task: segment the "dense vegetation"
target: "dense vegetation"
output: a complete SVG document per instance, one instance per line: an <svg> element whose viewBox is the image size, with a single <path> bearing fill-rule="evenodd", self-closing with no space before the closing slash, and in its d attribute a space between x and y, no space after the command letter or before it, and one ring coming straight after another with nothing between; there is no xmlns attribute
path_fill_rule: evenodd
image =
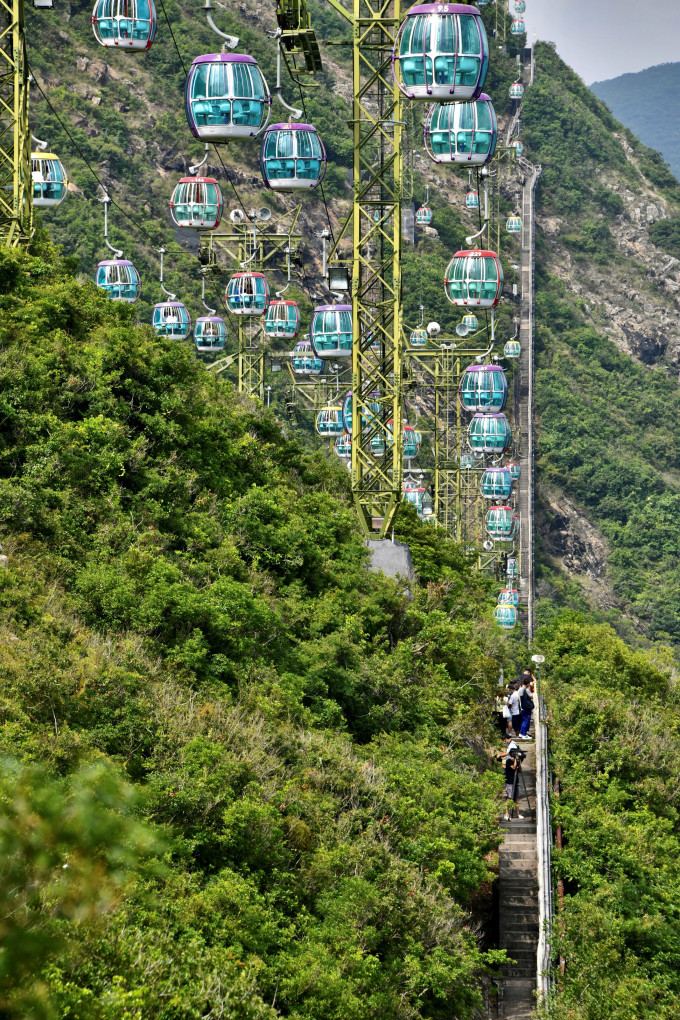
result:
<svg viewBox="0 0 680 1020"><path fill-rule="evenodd" d="M676 175L680 177L680 134L674 112L680 99L680 63L667 63L644 69L639 72L625 74L609 80L595 82L589 87L606 104L617 119L628 128L647 145L661 153Z"/></svg>
<svg viewBox="0 0 680 1020"><path fill-rule="evenodd" d="M9 844L15 870L3 870L0 893L41 952L41 968L24 981L22 967L0 966L3 1015L85 1018L296 1017L317 1020L470 1016L479 998L479 976L494 958L483 953L467 917L468 904L490 877L500 781L485 752L489 698L509 651L492 621L490 584L472 572L457 548L405 510L399 533L410 542L420 579L411 590L367 571L365 551L346 492L346 472L322 455L307 455L283 435L274 417L211 376L184 346L163 340L71 276L44 241L33 257L2 253L0 264L1 431L0 436L0 522L10 568L0 573L2 700L1 751L17 759L25 795L16 801L4 790L4 825L14 818L23 837ZM102 887L65 883L61 865L80 875L88 860ZM89 796L101 803L101 819L79 849ZM31 875L31 902L17 901L16 874ZM34 859L36 843L52 850Z"/></svg>
<svg viewBox="0 0 680 1020"><path fill-rule="evenodd" d="M547 658L545 691L548 699L553 767L561 789L553 804L554 821L563 825L564 849L555 855L555 870L565 883L564 907L552 943L566 961L565 975L559 981L550 1015L557 1020L645 1020L652 1017L671 1018L676 1014L680 980L675 962L680 940L680 825L680 738L676 683L666 662L629 648L605 625L597 625L577 614L568 614L538 632L537 643Z"/></svg>
<svg viewBox="0 0 680 1020"><path fill-rule="evenodd" d="M341 466L300 447L274 416L207 374L187 345L164 342L71 275L89 275L101 253L101 212L86 157L133 220L113 210L113 229L150 283L158 269L153 247L168 239L167 200L176 177L202 154L186 128L181 100L185 63L215 45L201 15L164 0L180 47L177 55L162 17L158 42L143 61L99 50L90 35L89 4L75 0L66 23L33 11L31 62L54 110L33 92L36 132L61 152L81 192L44 220L71 259L61 260L42 236L30 256L0 255L0 534L10 565L0 573L3 780L0 784L1 1016L102 1020L181 1020L218 1015L240 1020L407 1020L472 1017L480 1002L480 976L499 960L479 939L470 911L488 911L501 781L486 752L488 712L500 667L511 668L516 646L492 624L493 586L472 572L458 547L402 509L396 534L409 542L419 577L410 589L369 572ZM556 865L565 879L565 978L553 1004L557 1020L614 1020L670 1014L677 1000L678 745L674 693L665 658L631 651L604 625L561 609L584 601L581 591L545 561L538 565L553 594L540 602L536 648L546 655L554 766L563 788L556 809L567 839ZM597 332L585 308L545 271L539 239L537 408L540 482L575 499L608 539L611 588L640 634L678 642L680 503L676 446L677 384L665 371L633 363ZM525 98L523 138L530 158L542 164L541 210L565 219L559 238L576 262L620 266L612 231L623 200L599 181L600 169L613 169L635 189L640 184L614 134L624 130L545 44L538 49L538 79ZM468 231L444 188L432 196L439 238L422 237L403 265L407 317L416 322L421 296L429 317L451 321L440 283L445 265ZM332 157L326 191L332 218L341 216L348 203L349 109L336 87L349 72L348 51L340 46L307 104ZM254 145L226 147L211 167L230 199L282 209L288 203L261 192ZM272 80L274 48L246 9L218 11L221 25L237 32ZM680 189L661 158L624 132L641 172L673 201ZM196 261L174 250L168 280L196 308L198 292ZM494 56L488 87L502 113L518 40ZM347 32L328 4L311 1L319 36L338 42ZM319 195L307 197L302 222L306 240L327 223ZM677 255L677 220L656 225L655 243ZM307 313L317 276L294 292ZM155 293L149 285L137 313L146 320ZM499 334L508 333L509 305L499 314Z"/></svg>
<svg viewBox="0 0 680 1020"><path fill-rule="evenodd" d="M639 365L620 352L612 341L601 335L567 299L563 285L542 274L537 295L539 362L536 378L537 408L540 417L539 462L543 482L572 496L598 524L609 545L608 567L613 593L652 639L680 641L680 570L676 554L680 537L680 494L676 489L680 462L674 437L680 404L677 381L662 369ZM552 614L557 607L550 599L538 611Z"/></svg>

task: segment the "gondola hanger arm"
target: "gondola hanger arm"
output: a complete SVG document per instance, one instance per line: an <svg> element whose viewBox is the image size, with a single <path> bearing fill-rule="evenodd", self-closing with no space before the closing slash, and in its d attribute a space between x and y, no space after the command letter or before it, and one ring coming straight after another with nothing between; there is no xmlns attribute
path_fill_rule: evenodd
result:
<svg viewBox="0 0 680 1020"><path fill-rule="evenodd" d="M230 35L220 30L216 25L211 15L212 5L211 0L205 0L204 11L205 9L207 21L212 30L224 40L223 48L235 49L239 43L239 37ZM218 4L222 7L224 5Z"/></svg>
<svg viewBox="0 0 680 1020"><path fill-rule="evenodd" d="M172 301L176 301L177 297L176 294L169 292L164 285L164 256L168 250L161 246L158 250L160 257L160 284L162 292Z"/></svg>
<svg viewBox="0 0 680 1020"><path fill-rule="evenodd" d="M104 196L98 200L104 204L104 217L105 221L104 228L104 240L107 247L114 255L116 259L122 259L123 255L123 250L118 249L111 245L108 240L108 205L110 204L111 200L107 192L100 186Z"/></svg>
<svg viewBox="0 0 680 1020"><path fill-rule="evenodd" d="M205 150L203 159L198 163L194 165L189 165L189 173L193 176L197 174L198 170L206 164L208 159L209 147L209 143L205 142Z"/></svg>

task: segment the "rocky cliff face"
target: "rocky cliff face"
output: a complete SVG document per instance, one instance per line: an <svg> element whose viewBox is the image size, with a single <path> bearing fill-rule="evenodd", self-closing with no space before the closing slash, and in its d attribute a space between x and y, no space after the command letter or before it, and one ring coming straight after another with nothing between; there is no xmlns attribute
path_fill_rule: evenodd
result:
<svg viewBox="0 0 680 1020"><path fill-rule="evenodd" d="M562 239L574 229L573 219L544 212L537 220L537 229L546 242L544 249L545 265L579 301L587 317L602 332L611 338L624 353L647 365L665 362L671 367L680 367L680 327L677 320L680 307L680 261L656 247L649 237L649 227L660 220L678 215L678 206L651 183L641 171L631 146L621 134L615 134L630 164L636 171L636 183L620 173L602 169L596 177L603 188L621 199L622 211L609 225L618 256L604 265L582 256L575 256Z"/></svg>

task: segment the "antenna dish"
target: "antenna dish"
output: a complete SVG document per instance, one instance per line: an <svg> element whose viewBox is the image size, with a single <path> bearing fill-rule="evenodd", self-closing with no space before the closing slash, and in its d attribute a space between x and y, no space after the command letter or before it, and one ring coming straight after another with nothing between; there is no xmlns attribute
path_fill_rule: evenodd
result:
<svg viewBox="0 0 680 1020"><path fill-rule="evenodd" d="M469 331L468 326L461 322L456 327L456 333L461 337L466 337Z"/></svg>
<svg viewBox="0 0 680 1020"><path fill-rule="evenodd" d="M245 217L241 209L236 208L230 211L230 219L232 223L237 224L242 223Z"/></svg>
<svg viewBox="0 0 680 1020"><path fill-rule="evenodd" d="M483 547L485 551L491 551L493 548L493 541L486 539L483 544Z"/></svg>
<svg viewBox="0 0 680 1020"><path fill-rule="evenodd" d="M272 216L271 210L267 207L261 207L257 213L257 218L262 221L269 221Z"/></svg>

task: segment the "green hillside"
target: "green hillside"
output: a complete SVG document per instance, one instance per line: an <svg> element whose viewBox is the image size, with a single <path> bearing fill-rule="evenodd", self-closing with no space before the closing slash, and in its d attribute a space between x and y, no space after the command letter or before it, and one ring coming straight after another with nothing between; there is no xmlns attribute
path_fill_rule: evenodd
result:
<svg viewBox="0 0 680 1020"><path fill-rule="evenodd" d="M533 649L492 622L498 584L474 572L460 547L401 507L395 536L409 544L418 577L407 587L369 571L344 467L299 435L283 414L283 383L275 380L270 411L207 372L190 345L159 339L145 323L159 295L157 245L169 244L168 283L197 311L199 291L194 245L172 234L167 204L175 179L203 154L187 128L181 101L186 66L195 54L216 49L202 12L163 1L158 40L144 59L102 52L91 36L89 4L76 0L66 9L29 12L34 130L62 155L80 192L46 215L29 253L0 252L0 534L8 565L0 570L1 751L0 800L0 1020L468 1020L484 1016L484 994L503 960L494 947L493 910L502 783L490 715L501 669L509 678L531 652L543 653L553 774L561 787L552 807L566 838L555 869L565 883L560 944L567 968L551 1002L554 1020L668 1020L678 1009L680 743L675 680L680 639L680 489L675 282L662 267L680 253L680 185L663 161L621 125L546 44L537 48L537 79L526 94L521 125L526 157L544 167L538 191L536 433L537 437L539 628ZM331 46L321 85L305 99L332 157L325 195L307 195L301 219L308 273L293 289L307 314L319 277L317 233L342 217L349 204L348 52ZM429 315L452 322L440 283L444 266L470 228L460 204L466 177L438 170L432 200L438 237L422 237L404 259L404 307L415 319L422 284ZM108 303L90 282L94 266L104 254L97 176L115 198L110 235L142 270L146 296L134 310ZM264 191L257 170L257 143L247 143L209 161L231 204L291 206ZM274 78L273 11L248 2L214 12ZM601 542L598 589L578 548L567 560L558 509L565 501L570 515ZM487 89L504 115L518 40L494 51ZM321 39L341 42L345 29L322 0L311 1ZM519 183L504 178L499 212L514 209ZM499 336L507 335L514 306L507 300L497 318ZM211 299L218 305L227 274L210 280ZM428 171L420 163L413 196L421 198ZM422 145L412 110L408 126L411 146Z"/></svg>
<svg viewBox="0 0 680 1020"><path fill-rule="evenodd" d="M589 87L608 107L619 121L631 130L645 144L661 152L676 176L680 178L680 129L677 116L680 112L680 63L668 63L648 68L636 73L628 73L615 78L594 83Z"/></svg>
<svg viewBox="0 0 680 1020"><path fill-rule="evenodd" d="M1 572L2 753L48 770L23 774L24 795L13 808L24 836L55 847L51 861L32 857L0 827L0 842L31 874L37 894L25 903L12 871L2 871L0 894L15 919L18 965L0 970L0 1001L4 1016L199 1018L211 1010L239 1018L287 1016L341 1018L471 1017L480 1000L479 977L493 960L480 946L468 910L490 879L500 778L486 753L488 702L511 649L492 622L493 585L471 571L458 548L404 510L397 534L409 541L420 579L411 590L366 570L366 553L346 491L346 470L286 439L274 417L208 375L189 350L136 325L132 315L74 279L45 244L34 257L0 253L0 323L2 426L0 437L0 531L10 567ZM82 804L84 791L102 805L101 833L89 852L101 879L110 869L110 896L104 903L81 881L74 903L60 891L58 870L82 854L83 815L53 816L61 795ZM124 827L130 810L139 828Z"/></svg>
<svg viewBox="0 0 680 1020"><path fill-rule="evenodd" d="M599 326L606 325L606 314L597 314L595 304L638 286L646 297L655 287L645 280L645 266L619 251L615 237L623 221L625 190L638 194L651 185L675 210L680 199L680 185L659 157L622 128L548 45L540 44L537 53L537 79L525 100L524 132L530 155L545 168L539 187L539 215L564 220L556 237L539 237L537 252L537 393L539 478L544 488L567 494L601 530L610 548L607 565L615 607L603 614L629 635L620 611L635 620L638 631L653 639L680 641L680 576L676 551L680 542L680 496L675 421L680 409L675 367L662 356L649 367L625 355ZM573 261L572 280L593 267L607 281L600 293L576 292L557 275L562 255L556 255L557 244ZM539 612L550 615L560 603L560 580ZM662 220L649 231L672 254L662 234L671 220ZM550 511L546 508L542 539L549 537ZM621 139L632 148L628 159Z"/></svg>

